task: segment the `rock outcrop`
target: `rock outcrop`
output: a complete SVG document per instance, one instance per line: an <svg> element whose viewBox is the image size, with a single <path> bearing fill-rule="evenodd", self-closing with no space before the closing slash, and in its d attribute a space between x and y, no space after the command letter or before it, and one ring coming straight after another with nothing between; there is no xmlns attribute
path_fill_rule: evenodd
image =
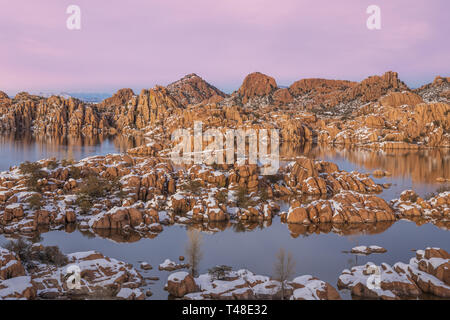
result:
<svg viewBox="0 0 450 320"><path fill-rule="evenodd" d="M358 254L367 255L375 253L384 253L388 251L384 248L379 246L373 245L369 246L359 246L352 248L350 252L354 254Z"/></svg>
<svg viewBox="0 0 450 320"><path fill-rule="evenodd" d="M181 79L168 85L167 88L171 95L180 105L184 107L190 104L198 104L204 102L206 103L211 102L218 102L226 96L223 92L211 85L195 74L190 74L185 76Z"/></svg>
<svg viewBox="0 0 450 320"><path fill-rule="evenodd" d="M258 72L247 75L237 93L240 98L242 99L242 103L246 104L250 100L255 97L259 97L266 96L273 92L277 87L275 79L273 78Z"/></svg>
<svg viewBox="0 0 450 320"><path fill-rule="evenodd" d="M10 251L6 249L0 247L0 280L5 280L16 277L25 276L25 271L23 266L20 260L17 255Z"/></svg>
<svg viewBox="0 0 450 320"><path fill-rule="evenodd" d="M338 292L329 284L309 275L301 276L287 282L284 288L284 293L280 282L272 279L266 276L256 275L245 269L227 272L222 278L218 279L210 274L203 274L194 279L192 276L185 272L178 272L170 275L166 287L167 291L174 297L189 300L250 300L257 299L272 300L281 298L295 300L340 300L341 298Z"/></svg>
<svg viewBox="0 0 450 320"><path fill-rule="evenodd" d="M144 299L144 294L138 289L144 285L143 277L129 264L107 257L96 251L80 252L64 255L54 262L43 261L41 257L47 257L49 251L39 244L33 244L26 262L26 271L21 261L17 260L14 254L4 249L0 249L0 295L0 299L69 299L75 297L79 299ZM80 270L79 286L73 281L74 287L69 286L70 276L74 274L75 269Z"/></svg>
<svg viewBox="0 0 450 320"><path fill-rule="evenodd" d="M371 195L366 195L349 191L344 191L337 194L330 199L317 200L303 206L299 201L293 201L288 212L281 215L282 221L295 224L320 224L325 223L342 224L365 223L372 223L386 221L395 221L396 219L394 212L384 200L378 197Z"/></svg>
<svg viewBox="0 0 450 320"><path fill-rule="evenodd" d="M399 199L395 199L390 202L399 217L404 218L410 218L419 217L433 219L439 218L442 219L448 219L450 216L450 191L443 192L433 196L427 200L424 199L419 196L412 190L404 190L401 194Z"/></svg>
<svg viewBox="0 0 450 320"><path fill-rule="evenodd" d="M38 133L57 135L82 135L86 136L119 134L137 137L147 136L159 149L143 146L134 153L155 155L171 146L171 133L180 128L192 128L195 121L202 121L205 129L214 128L224 132L228 129L279 129L281 140L300 144L309 141L338 145L355 145L366 148L390 150L395 149L413 149L450 146L449 119L449 87L448 78L438 76L433 83L412 91L400 80L396 72L388 72L381 76L372 76L360 82L320 79L300 79L287 88L280 88L272 77L256 72L245 77L241 88L228 96L193 73L165 87L159 86L142 91L138 96L130 89L121 89L111 97L98 104L87 103L71 98L53 97L47 98L21 93L12 99L3 94L0 98L1 131L32 131Z"/></svg>
<svg viewBox="0 0 450 320"><path fill-rule="evenodd" d="M439 297L446 298L450 297L450 256L445 250L437 248L426 248L428 249L416 251L416 257L411 259L408 264L399 262L391 266L385 263L378 267L372 263L367 263L366 265L353 267L351 270L344 270L338 280L338 289L350 289L353 296L368 298L375 298L388 300L410 298L419 298L424 293Z"/></svg>

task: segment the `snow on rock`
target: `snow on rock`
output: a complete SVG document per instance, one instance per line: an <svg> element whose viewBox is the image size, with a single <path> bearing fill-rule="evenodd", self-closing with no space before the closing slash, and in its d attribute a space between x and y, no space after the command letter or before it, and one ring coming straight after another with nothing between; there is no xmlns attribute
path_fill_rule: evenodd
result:
<svg viewBox="0 0 450 320"><path fill-rule="evenodd" d="M180 298L190 293L198 291L199 289L196 283L193 278L189 273L185 272L177 272L169 275L168 280L166 287L169 294L175 297Z"/></svg>
<svg viewBox="0 0 450 320"><path fill-rule="evenodd" d="M5 280L13 277L24 276L25 272L24 268L18 257L12 252L6 249L0 247L0 280Z"/></svg>
<svg viewBox="0 0 450 320"><path fill-rule="evenodd" d="M448 219L450 216L450 192L448 191L440 193L431 197L430 199L426 200L417 195L417 193L412 190L404 190L401 194L399 199L391 200L391 205L397 215L402 218L418 217Z"/></svg>
<svg viewBox="0 0 450 320"><path fill-rule="evenodd" d="M187 272L181 271L183 272L179 272L173 273L168 277L168 281L170 281L178 283L184 281L184 280L188 275L189 277L189 273Z"/></svg>
<svg viewBox="0 0 450 320"><path fill-rule="evenodd" d="M358 246L351 249L351 253L355 254L359 254L368 255L374 253L384 253L388 251L384 248L379 246L373 245L369 246Z"/></svg>
<svg viewBox="0 0 450 320"><path fill-rule="evenodd" d="M181 269L189 267L189 265L187 264L177 264L176 262L169 260L171 259L166 259L164 262L159 265L159 270L169 271L173 271L179 269Z"/></svg>
<svg viewBox="0 0 450 320"><path fill-rule="evenodd" d="M383 262L381 266L377 266L370 262L365 265L353 267L351 270L344 270L340 276L338 282L338 288L351 290L352 295L367 298L390 299L413 298L418 298L422 293L426 293L440 297L446 298L450 297L450 256L445 250L436 248L426 248L428 249L416 251L416 257L411 259L409 264L398 262L393 267Z"/></svg>
<svg viewBox="0 0 450 320"><path fill-rule="evenodd" d="M201 300L205 299L222 300L234 299L238 300L259 299L280 299L282 287L280 282L269 277L260 275L255 275L251 271L244 269L236 271L228 271L222 278L218 279L216 275L209 274L203 274L194 279L192 276L185 272L174 273L169 276L167 286L168 292L175 297L191 300ZM291 282L286 282L284 289L284 297L287 299L316 299L320 300L331 299L341 299L336 290L329 284L311 276L303 276L295 279Z"/></svg>
<svg viewBox="0 0 450 320"><path fill-rule="evenodd" d="M36 296L36 288L34 287L30 276L20 276L4 280L0 280L0 300L7 299L34 299Z"/></svg>
<svg viewBox="0 0 450 320"><path fill-rule="evenodd" d="M140 264L140 268L144 270L151 270L152 268L152 267L149 263L145 262L143 262Z"/></svg>
<svg viewBox="0 0 450 320"><path fill-rule="evenodd" d="M137 289L144 284L143 278L130 264L107 257L96 251L78 252L66 255L66 264L59 266L51 264L45 264L37 258L40 250L44 250L43 246L35 244L32 248L33 254L29 263L34 267L28 269L26 274L21 264L19 272L6 271L0 278L0 299L9 298L18 299L22 298L29 299L65 299L74 295L79 297L101 299L105 298L112 299L118 298L135 299L143 299L143 294ZM4 272L21 261L14 260L15 256L5 249L0 249L0 269ZM67 282L70 276L75 276L79 270L80 277L79 288L70 289Z"/></svg>
<svg viewBox="0 0 450 320"><path fill-rule="evenodd" d="M117 295L115 296L119 299L124 300L144 300L144 295L140 289L121 288Z"/></svg>
<svg viewBox="0 0 450 320"><path fill-rule="evenodd" d="M310 275L305 275L295 278L291 283L291 285L294 289L291 299L294 300L340 300L340 296L336 289L329 284Z"/></svg>

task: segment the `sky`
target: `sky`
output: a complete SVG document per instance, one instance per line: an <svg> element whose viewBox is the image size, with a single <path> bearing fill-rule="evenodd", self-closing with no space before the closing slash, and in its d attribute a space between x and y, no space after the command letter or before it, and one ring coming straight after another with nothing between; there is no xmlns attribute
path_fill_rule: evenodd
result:
<svg viewBox="0 0 450 320"><path fill-rule="evenodd" d="M157 84L166 85L190 73L195 73L225 92L232 92L238 88L247 74L257 71L273 76L279 85L287 86L299 79L316 77L359 81L371 75L383 73L390 70L398 72L401 79L413 88L432 81L436 75L450 76L450 23L448 18L450 0L271 0L69 0L0 0L0 89L11 95L20 91L37 92L113 92L126 86L138 91L143 88L150 88ZM365 11L369 5L378 5L381 11L381 30L369 30L365 24L370 15ZM68 30L66 23L70 15L66 13L68 5L77 5L81 10L81 30Z"/></svg>

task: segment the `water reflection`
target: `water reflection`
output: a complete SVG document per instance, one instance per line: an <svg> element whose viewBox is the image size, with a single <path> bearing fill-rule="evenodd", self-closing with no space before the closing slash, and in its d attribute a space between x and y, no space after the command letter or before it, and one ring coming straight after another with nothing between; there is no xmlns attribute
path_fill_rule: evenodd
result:
<svg viewBox="0 0 450 320"><path fill-rule="evenodd" d="M436 183L436 179L441 177L446 178L450 178L450 148L415 150L402 150L378 151L362 149L336 148L329 148L317 146L306 153L311 157L323 159L334 159L338 161L345 161L353 163L370 172L380 168L391 173L393 177L410 178L413 183Z"/></svg>
<svg viewBox="0 0 450 320"><path fill-rule="evenodd" d="M393 221L385 222L353 224L340 224L324 223L315 225L291 224L285 224L280 222L279 218L276 218L271 221L252 222L244 221L232 221L193 223L185 225L166 226L162 233L144 232L138 232L131 229L127 230L105 229L97 229L93 230L89 229L78 228L76 224L68 224L59 228L57 230L64 231L68 234L78 231L84 236L90 238L94 238L98 237L110 240L117 243L132 243L137 242L144 238L149 239L153 239L173 228L177 226L194 229L204 233L211 234L219 233L227 231L234 233L249 233L270 228L273 224L285 226L285 232L292 238L306 238L312 235L329 234L331 233L342 236L352 236L381 234L391 227L395 222ZM16 237L24 236L30 239L39 239L40 235L56 230L41 226L34 232L24 234ZM417 219L412 221L418 226L426 224L431 221ZM435 225L446 231L447 228L441 226L436 223Z"/></svg>
<svg viewBox="0 0 450 320"><path fill-rule="evenodd" d="M377 169L382 169L391 173L393 177L409 178L415 183L436 183L436 179L442 177L445 179L450 179L450 148L414 150L399 149L397 150L375 150L337 146L333 147L309 143L302 145L293 145L289 143L283 143L280 147L280 156L284 161L294 160L299 156L306 156L312 159L320 159L335 162L342 165L341 169L347 170L350 163L368 172L372 172Z"/></svg>
<svg viewBox="0 0 450 320"><path fill-rule="evenodd" d="M205 273L214 265L231 265L234 269L247 268L257 274L272 275L275 256L280 248L292 252L296 263L295 276L309 274L313 275L335 286L340 273L345 269L355 265L362 265L370 261L378 265L383 262L392 265L398 261L407 262L414 254L412 250L435 246L450 251L450 233L427 223L419 227L415 222L399 221L389 226L385 224L378 224L368 231L362 230L351 230L331 229L342 233L313 232L304 237L294 237L287 230L288 226L280 223L276 218L270 228L262 228L257 223L251 232L244 228L242 232L236 232L232 225L221 232L202 232L204 240L202 248L204 255L199 267L199 273ZM128 242L111 241L112 234L107 234L105 238L88 232L77 230L67 233L63 231L52 231L41 235L41 239L34 238L46 245L58 245L64 253L82 251L97 250L110 257L131 263L138 269L141 261L149 262L154 268L148 271L141 271L144 277L159 277L160 279L149 284L149 288L154 294L151 299L167 299L168 295L164 288L169 272L158 270L157 266L167 258L176 261L180 255L184 255L188 226L177 225L168 227L154 239L142 238L137 242L131 235ZM365 256L356 256L346 253L356 245L378 245L387 249L387 253ZM0 234L0 244L4 244L10 236ZM350 298L349 294L342 290L341 295L345 298ZM211 225L211 228L221 228L221 226ZM205 228L201 224L197 228Z"/></svg>
<svg viewBox="0 0 450 320"><path fill-rule="evenodd" d="M306 144L301 146L285 143L280 146L280 156L286 165L287 161L292 161L299 156L305 156L312 159L319 159L336 163L341 170L352 171L354 170L365 173L371 173L375 170L380 169L384 171L388 171L391 175L383 177L373 177L374 181L381 184L392 184L390 188L384 191L380 196L388 201L399 196L401 192L407 189L413 189L422 197L432 192L434 192L440 187L449 185L449 182L437 182L438 178L450 179L450 148L414 150L373 150L338 146L334 147L310 144Z"/></svg>
<svg viewBox="0 0 450 320"><path fill-rule="evenodd" d="M300 236L305 237L315 234L324 234L333 233L344 236L355 235L366 235L379 234L385 232L389 228L395 223L396 222L392 221L387 222L381 222L366 224L336 224L326 223L314 225L290 224L287 225L291 235L294 239Z"/></svg>
<svg viewBox="0 0 450 320"><path fill-rule="evenodd" d="M137 138L121 136L95 136L91 137L83 136L66 136L44 135L34 135L30 133L0 135L0 150L2 157L0 160L0 170L6 170L10 167L21 163L24 161L36 161L45 158L54 157L58 159L70 159L79 160L85 157L93 155L104 155L110 153L123 153L128 149L144 143L144 138Z"/></svg>

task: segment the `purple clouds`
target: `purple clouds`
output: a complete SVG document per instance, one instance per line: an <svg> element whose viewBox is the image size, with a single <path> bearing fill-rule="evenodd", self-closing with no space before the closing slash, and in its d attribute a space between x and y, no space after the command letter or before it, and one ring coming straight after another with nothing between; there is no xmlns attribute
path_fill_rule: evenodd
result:
<svg viewBox="0 0 450 320"><path fill-rule="evenodd" d="M324 0L227 0L222 1L200 0L118 1L110 0L59 0L17 1L0 0L1 7L0 14L0 89L11 94L21 90L36 91L112 91L122 87L147 88L159 84L165 85L189 73L195 72L216 86L226 91L235 90L249 72L259 71L273 76L279 85L288 85L301 78L316 77L360 80L372 74L381 74L388 70L397 71L401 79L413 87L432 80L437 75L448 76L450 72L450 24L448 20L449 0L422 1L416 0L344 0L340 1ZM72 4L80 6L82 14L82 30L70 32L66 27L66 8ZM373 31L366 29L366 9L371 3L381 7L382 29Z"/></svg>

